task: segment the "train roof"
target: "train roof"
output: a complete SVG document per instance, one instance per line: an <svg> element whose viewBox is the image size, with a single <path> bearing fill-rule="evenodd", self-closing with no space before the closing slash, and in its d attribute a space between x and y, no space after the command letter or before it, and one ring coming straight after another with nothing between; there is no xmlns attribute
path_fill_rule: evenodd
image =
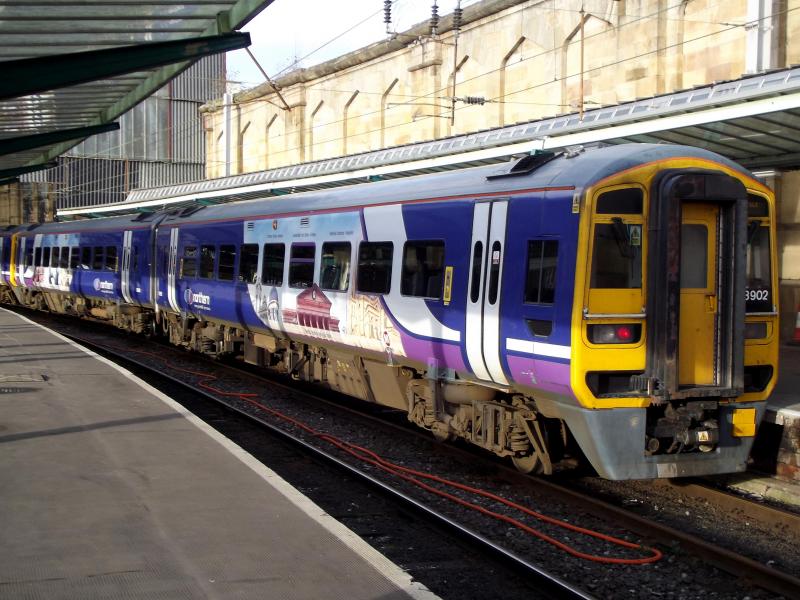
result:
<svg viewBox="0 0 800 600"><path fill-rule="evenodd" d="M667 144L623 144L612 146L590 148L578 153L563 153L537 166L529 173L503 177L512 168L510 164L484 166L357 185L207 206L193 205L183 209L58 223L51 223L15 228L11 232L49 233L105 231L149 227L155 222L163 219L163 223L187 223L214 220L243 219L287 213L308 212L413 200L469 196L473 194L502 193L514 190L557 187L583 189L611 175L643 164L675 157L689 157L709 160L723 164L748 176L752 176L746 169L722 156L696 147Z"/></svg>
<svg viewBox="0 0 800 600"><path fill-rule="evenodd" d="M582 189L618 172L644 164L673 157L689 157L709 160L723 164L748 176L752 176L746 169L722 156L696 147L665 144L625 144L588 149L576 154L561 154L535 168L530 174L505 177L491 177L509 172L510 165L491 165L343 187L292 194L284 196L249 200L220 205L188 208L185 212L168 216L164 222L199 222L214 220L256 218L260 216L314 211L397 202L491 193L501 193L520 189L553 188L560 187Z"/></svg>

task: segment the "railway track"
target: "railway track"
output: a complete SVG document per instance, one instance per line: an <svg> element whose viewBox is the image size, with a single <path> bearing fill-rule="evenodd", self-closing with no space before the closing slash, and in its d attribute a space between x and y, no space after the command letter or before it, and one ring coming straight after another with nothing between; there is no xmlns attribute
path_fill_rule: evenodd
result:
<svg viewBox="0 0 800 600"><path fill-rule="evenodd" d="M574 513L585 511L602 520L607 520L671 549L672 554L687 553L770 592L789 598L800 598L800 580L792 576L704 540L699 537L653 521L559 483L523 476L509 469L499 468L496 463L486 463L510 485L525 484L538 489L546 496L570 504ZM274 434L301 447L307 452L368 483L415 512L485 549L487 553L506 561L554 597L586 598L591 596L577 586L569 584L566 578L553 573L520 555L511 545L502 544L453 517L447 515L434 505L422 501L401 486L390 485L384 477L375 476L374 469L362 468L342 459L340 453L327 451L303 437L276 425L267 418L260 417L247 408L230 401L235 392L224 398L206 389L197 390L197 382L159 371L158 375L203 396L214 402L224 402L227 408L249 419L254 419ZM116 351L112 346L119 343L119 336L115 335L116 342L108 343L73 334L68 335L79 342L103 353L116 355L119 360L152 371L156 368L144 360L136 360L129 351ZM407 435L421 437L419 432L378 420L385 427L390 426L403 431ZM464 454L465 450L455 447L441 447L449 454ZM796 522L789 516L785 516L787 526L795 526ZM287 388L291 394L297 395L297 389ZM247 372L250 383L256 375ZM282 385L270 379L270 386ZM218 370L224 367L215 363L213 367ZM475 461L475 455L469 452L470 460ZM374 419L360 413L362 419ZM744 505L738 504L736 510L742 510ZM257 377L263 383L266 379Z"/></svg>

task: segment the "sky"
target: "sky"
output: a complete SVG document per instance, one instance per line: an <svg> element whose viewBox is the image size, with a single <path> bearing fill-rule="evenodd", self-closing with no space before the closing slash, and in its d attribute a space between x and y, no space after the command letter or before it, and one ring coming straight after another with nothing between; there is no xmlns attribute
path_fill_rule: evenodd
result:
<svg viewBox="0 0 800 600"><path fill-rule="evenodd" d="M295 67L309 67L383 39L387 37L383 11L384 0L347 0L340 2L325 0L276 0L241 30L251 33L251 51L272 80ZM264 78L245 50L227 53L228 78L234 90L250 88L263 83ZM395 0L392 7L392 31L404 31L419 22L430 19L432 0ZM438 0L440 17L451 13L458 0ZM474 3L478 0L461 0L462 9Z"/></svg>

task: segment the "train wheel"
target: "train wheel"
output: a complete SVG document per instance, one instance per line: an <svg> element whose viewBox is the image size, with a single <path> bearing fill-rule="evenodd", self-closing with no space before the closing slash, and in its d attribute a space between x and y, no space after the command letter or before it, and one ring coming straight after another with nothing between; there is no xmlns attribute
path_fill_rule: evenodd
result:
<svg viewBox="0 0 800 600"><path fill-rule="evenodd" d="M517 470L526 474L540 474L543 470L543 465L538 455L534 452L525 456L512 456L512 462Z"/></svg>
<svg viewBox="0 0 800 600"><path fill-rule="evenodd" d="M456 438L455 434L452 433L446 425L440 425L435 422L431 428L431 432L434 438L437 442L444 443L454 441Z"/></svg>

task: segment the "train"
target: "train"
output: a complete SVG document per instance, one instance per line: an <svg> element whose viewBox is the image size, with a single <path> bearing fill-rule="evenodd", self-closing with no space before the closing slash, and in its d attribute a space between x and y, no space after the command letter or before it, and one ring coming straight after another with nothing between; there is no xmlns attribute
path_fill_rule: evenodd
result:
<svg viewBox="0 0 800 600"><path fill-rule="evenodd" d="M0 231L0 301L73 316L105 320L125 330L152 335L210 356L229 356L407 413L408 419L442 441L461 439L512 461L521 471L548 474L587 464L601 477L616 480L692 476L743 471L779 367L775 205L774 194L743 167L715 153L682 145L622 144L527 154L504 163L237 202L189 206L108 218L12 226Z"/></svg>

